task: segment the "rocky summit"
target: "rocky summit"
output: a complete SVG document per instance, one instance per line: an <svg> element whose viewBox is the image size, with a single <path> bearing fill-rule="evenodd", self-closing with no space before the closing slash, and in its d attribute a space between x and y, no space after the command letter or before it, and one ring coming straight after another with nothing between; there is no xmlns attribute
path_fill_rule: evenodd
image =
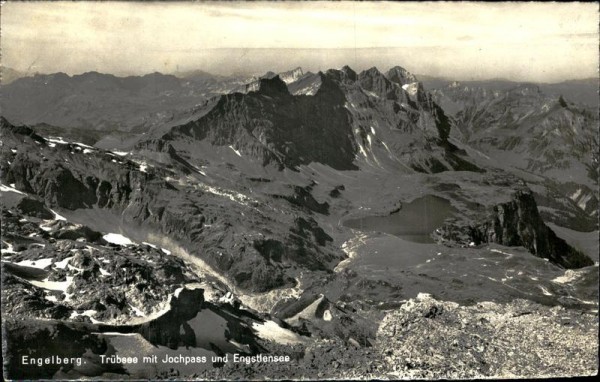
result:
<svg viewBox="0 0 600 382"><path fill-rule="evenodd" d="M176 76L159 74L124 78L94 72L72 77L61 73L22 78L1 86L0 192L2 203L2 306L6 379L286 379L525 378L586 376L598 373L598 111L566 94L556 95L537 85L492 81L467 84L419 79L399 65L384 72L375 67L360 72L346 66L315 73L300 69L245 77L221 77L198 71Z"/></svg>

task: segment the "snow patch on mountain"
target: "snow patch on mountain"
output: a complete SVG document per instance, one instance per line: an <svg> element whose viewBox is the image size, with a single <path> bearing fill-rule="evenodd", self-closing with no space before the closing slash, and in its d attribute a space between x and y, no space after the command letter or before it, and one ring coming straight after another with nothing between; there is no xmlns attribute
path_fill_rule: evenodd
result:
<svg viewBox="0 0 600 382"><path fill-rule="evenodd" d="M552 282L560 284L569 284L575 281L581 277L583 273L568 269L570 270L566 270L564 274L553 279Z"/></svg>
<svg viewBox="0 0 600 382"><path fill-rule="evenodd" d="M119 245L131 245L135 243L128 238L120 234L113 233L109 233L105 235L104 234L103 239L108 242Z"/></svg>
<svg viewBox="0 0 600 382"><path fill-rule="evenodd" d="M46 140L53 143L63 144L67 144L70 142L65 141L62 137L50 137ZM50 146L53 147L55 146Z"/></svg>
<svg viewBox="0 0 600 382"><path fill-rule="evenodd" d="M57 261L55 264L54 262L54 267L58 268L59 269L65 269L73 257L73 256L69 257L66 257L60 261Z"/></svg>
<svg viewBox="0 0 600 382"><path fill-rule="evenodd" d="M54 210L50 209L50 210L55 216L54 215L54 220L60 220L64 221L68 220L64 217L55 212Z"/></svg>
<svg viewBox="0 0 600 382"><path fill-rule="evenodd" d="M91 318L98 312L95 310L85 310L84 312L80 313L74 310L71 314L69 318L72 319L73 319L79 316L86 316Z"/></svg>
<svg viewBox="0 0 600 382"><path fill-rule="evenodd" d="M40 269L43 269L47 267L53 263L53 259L51 258L42 258L44 259L28 260L24 260L17 263L16 264L20 266L32 267Z"/></svg>
<svg viewBox="0 0 600 382"><path fill-rule="evenodd" d="M129 304L129 307L133 310L136 315L136 316L141 317L145 317L146 315L145 313L138 308L131 304Z"/></svg>
<svg viewBox="0 0 600 382"><path fill-rule="evenodd" d="M240 157L242 157L242 154L236 149L231 145L229 145L229 149L230 148Z"/></svg>
<svg viewBox="0 0 600 382"><path fill-rule="evenodd" d="M13 187L7 186L0 183L0 191L5 192L12 192L23 195L27 195L26 194L18 190Z"/></svg>
<svg viewBox="0 0 600 382"><path fill-rule="evenodd" d="M14 254L19 252L14 251L14 248L12 244L5 241L3 241L7 246L7 248L5 248L1 249L1 253L2 255L7 254Z"/></svg>
<svg viewBox="0 0 600 382"><path fill-rule="evenodd" d="M282 328L274 321L269 320L262 323L253 323L252 328L257 332L258 336L266 340L286 345L302 343L302 339L295 333L287 329Z"/></svg>
<svg viewBox="0 0 600 382"><path fill-rule="evenodd" d="M27 281L31 284L41 288L50 290L61 291L68 297L70 295L66 291L72 283L73 276L66 276L66 281L51 281L47 279L47 278L41 281L33 280Z"/></svg>
<svg viewBox="0 0 600 382"><path fill-rule="evenodd" d="M418 92L419 88L419 84L418 82L415 82L411 83L402 85L402 89L412 96L415 96Z"/></svg>

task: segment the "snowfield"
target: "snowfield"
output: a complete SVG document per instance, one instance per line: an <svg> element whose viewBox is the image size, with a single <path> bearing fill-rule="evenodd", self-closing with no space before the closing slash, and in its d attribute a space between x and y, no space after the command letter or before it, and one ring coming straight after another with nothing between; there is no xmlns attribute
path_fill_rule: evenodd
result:
<svg viewBox="0 0 600 382"><path fill-rule="evenodd" d="M303 342L301 338L295 333L289 330L283 328L273 321L269 320L262 324L258 323L253 323L252 327L258 334L263 339L275 342L282 344L295 344Z"/></svg>
<svg viewBox="0 0 600 382"><path fill-rule="evenodd" d="M135 243L128 238L120 234L112 233L110 233L103 236L103 239L108 242L111 243L119 245L132 245Z"/></svg>

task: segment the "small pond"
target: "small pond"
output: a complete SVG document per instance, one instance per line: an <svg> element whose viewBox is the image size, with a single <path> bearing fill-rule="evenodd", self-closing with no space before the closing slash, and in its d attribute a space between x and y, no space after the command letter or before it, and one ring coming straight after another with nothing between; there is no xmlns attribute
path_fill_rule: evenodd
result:
<svg viewBox="0 0 600 382"><path fill-rule="evenodd" d="M406 240L419 243L434 243L430 235L436 228L441 226L445 219L449 217L456 211L448 200L432 195L427 195L408 203L403 203L402 207L398 212L385 216L369 216L347 220L342 224L347 227L357 229L363 231L372 231L383 232L394 235Z"/></svg>

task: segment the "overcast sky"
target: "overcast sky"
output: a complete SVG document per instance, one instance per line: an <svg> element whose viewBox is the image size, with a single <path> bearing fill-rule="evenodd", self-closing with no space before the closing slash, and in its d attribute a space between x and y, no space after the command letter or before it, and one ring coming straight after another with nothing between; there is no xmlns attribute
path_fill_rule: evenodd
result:
<svg viewBox="0 0 600 382"><path fill-rule="evenodd" d="M314 71L340 67L347 64L359 71L376 65L381 71L398 64L414 73L446 76L457 79L502 78L533 81L555 81L598 76L598 3L412 3L379 2L367 3L343 2L178 2L130 3L116 2L9 2L2 5L1 14L2 65L21 71L47 73L60 71L72 74L94 71L118 74L143 74L155 71L170 73L198 69L225 75L237 72L281 71L298 66Z"/></svg>

